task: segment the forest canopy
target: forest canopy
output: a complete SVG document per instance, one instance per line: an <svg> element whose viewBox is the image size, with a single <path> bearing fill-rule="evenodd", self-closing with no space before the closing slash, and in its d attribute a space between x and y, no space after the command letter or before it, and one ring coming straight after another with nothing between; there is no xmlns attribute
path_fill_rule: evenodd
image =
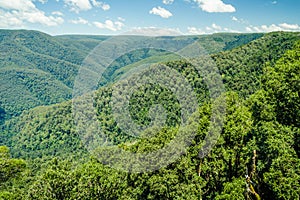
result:
<svg viewBox="0 0 300 200"><path fill-rule="evenodd" d="M0 109L0 118L2 126L0 137L0 199L233 199L300 199L300 97L300 33L277 32L265 34L216 34L197 38L202 45L210 46L208 50L219 71L226 90L223 96L226 102L226 111L224 115L224 124L220 135L211 151L204 157L199 156L210 125L214 102L210 100L209 92L201 75L197 73L194 66L184 60L162 60L163 64L182 75L193 88L196 95L197 105L193 120L182 130L188 132L190 127L196 127L195 135L184 153L173 162L157 170L132 173L123 170L112 168L99 160L96 154L107 149L96 148L93 155L82 139L73 114L73 101L83 102L85 98L71 99L74 77L88 51L95 47L94 42L106 39L102 37L70 36L53 37L35 32L13 32L13 37L5 31L0 31L0 46L7 48L11 52L17 47L25 50L15 53L11 56L1 54L0 67L1 81L18 94L22 91L23 97L9 96L9 91L1 90ZM108 68L98 89L92 93L94 100L93 105L99 125L106 139L123 152L140 153L153 152L166 146L176 137L180 127L180 102L169 89L153 84L145 84L132 94L129 103L130 116L137 125L151 125L150 111L152 105L161 104L165 112L165 123L162 128L152 127L143 132L147 137L138 138L126 133L115 120L111 106L114 85L121 74L146 60L159 60L167 55L163 52L141 50L122 56ZM118 158L113 150L108 162ZM12 48L4 37L11 38ZM93 129L89 130L92 135L97 131ZM35 41L48 46L38 45Z"/></svg>

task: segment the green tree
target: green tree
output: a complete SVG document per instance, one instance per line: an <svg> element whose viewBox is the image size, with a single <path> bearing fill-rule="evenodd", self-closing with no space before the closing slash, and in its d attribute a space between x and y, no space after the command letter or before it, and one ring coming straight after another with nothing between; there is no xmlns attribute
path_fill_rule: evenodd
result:
<svg viewBox="0 0 300 200"><path fill-rule="evenodd" d="M0 146L0 186L10 179L13 178L17 177L24 171L26 167L26 163L24 160L18 159L13 159L10 157L9 148L4 146Z"/></svg>

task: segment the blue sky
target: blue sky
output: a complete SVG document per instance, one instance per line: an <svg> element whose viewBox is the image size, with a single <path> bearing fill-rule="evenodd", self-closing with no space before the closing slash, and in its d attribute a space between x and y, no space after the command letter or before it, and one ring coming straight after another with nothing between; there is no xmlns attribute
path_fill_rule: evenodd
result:
<svg viewBox="0 0 300 200"><path fill-rule="evenodd" d="M260 32L281 31L300 31L300 1L296 0L191 0L81 0L0 0L0 29L30 29L42 31L53 35L64 34L100 34L110 35L123 34L134 29L142 34L144 30L154 31L158 28L164 28L164 34L171 34L175 32L179 32L183 34L208 34L218 32Z"/></svg>

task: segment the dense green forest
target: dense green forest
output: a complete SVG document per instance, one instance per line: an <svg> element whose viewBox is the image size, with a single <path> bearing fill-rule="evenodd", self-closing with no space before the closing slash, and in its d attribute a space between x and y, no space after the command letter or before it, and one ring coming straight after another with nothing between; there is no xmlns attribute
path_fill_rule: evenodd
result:
<svg viewBox="0 0 300 200"><path fill-rule="evenodd" d="M102 41L109 38L109 36L94 36L74 35L52 36L37 31L19 30L0 30L0 71L1 77L0 100L0 106L3 110L4 116L7 120L13 116L20 115L22 111L42 105L48 105L62 102L71 98L74 81L82 62L87 55ZM209 36L188 36L188 38L199 40L200 44L206 48L209 53L214 53L233 48L246 43L262 36L262 34L216 34ZM128 65L152 56L157 56L157 51L143 52L136 51L128 55L124 55L111 65L104 75L100 85L103 85L115 80L113 74L116 70ZM174 40L179 40L187 37L174 37ZM158 62L163 56L153 59Z"/></svg>
<svg viewBox="0 0 300 200"><path fill-rule="evenodd" d="M118 125L112 113L111 105L113 89L119 77L136 66L150 61L159 62L181 74L193 88L197 99L197 110L189 125L197 127L195 136L183 155L170 164L154 171L132 173L110 167L96 157L102 153L103 149L93 149L93 153L88 151L74 120L72 107L74 103L84 101L83 96L71 100L74 79L82 61L98 43L110 37L107 36L58 36L54 37L33 31L1 31L0 41L1 51L0 62L1 84L0 115L2 126L0 137L0 199L258 199L300 199L300 193L300 72L300 33L277 32L265 34L217 34L202 36L187 36L203 45L219 69L226 91L223 95L226 101L226 109L224 126L214 148L204 157L199 156L210 122L213 104L209 97L209 91L202 77L193 66L185 60L178 60L166 52L139 50L120 57L107 68L97 90L90 95L94 96L94 106L101 129L108 140L114 145L126 152L139 153L151 152L164 147L175 138L180 126L180 103L171 91L156 84L147 84L140 87L131 97L129 105L130 115L136 124L148 125L152 122L149 116L151 105L161 104L166 112L166 122L160 130L153 126L142 133L149 136L138 138L126 133ZM110 162L119 157L113 154L105 162ZM189 131L189 126L185 126L183 131ZM181 40L179 36L173 40ZM94 130L88 130L93 134Z"/></svg>

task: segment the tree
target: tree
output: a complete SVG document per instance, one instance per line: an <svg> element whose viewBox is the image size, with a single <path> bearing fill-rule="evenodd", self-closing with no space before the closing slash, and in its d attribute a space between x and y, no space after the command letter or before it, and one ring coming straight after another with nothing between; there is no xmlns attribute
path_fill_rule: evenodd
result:
<svg viewBox="0 0 300 200"><path fill-rule="evenodd" d="M26 163L24 160L20 159L14 159L10 158L9 148L4 146L0 146L0 186L10 179L13 178L17 177L24 171L26 167Z"/></svg>

